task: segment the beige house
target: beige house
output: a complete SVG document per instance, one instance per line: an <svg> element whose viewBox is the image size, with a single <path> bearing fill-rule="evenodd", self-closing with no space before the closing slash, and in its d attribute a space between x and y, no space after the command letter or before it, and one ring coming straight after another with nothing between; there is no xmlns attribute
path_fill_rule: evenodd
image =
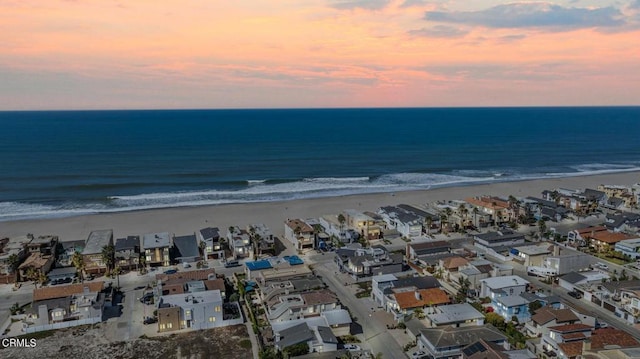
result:
<svg viewBox="0 0 640 359"><path fill-rule="evenodd" d="M312 249L315 247L314 234L314 229L302 219L290 219L285 222L285 233L284 238L292 242L297 250Z"/></svg>
<svg viewBox="0 0 640 359"><path fill-rule="evenodd" d="M145 256L146 266L170 266L170 249L172 245L171 236L167 231L162 233L156 233L146 234L143 236L142 247L143 255Z"/></svg>

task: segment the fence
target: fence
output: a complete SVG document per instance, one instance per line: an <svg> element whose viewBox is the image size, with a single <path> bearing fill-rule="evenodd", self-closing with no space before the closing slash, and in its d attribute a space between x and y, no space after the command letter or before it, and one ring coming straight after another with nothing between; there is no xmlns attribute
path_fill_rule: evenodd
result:
<svg viewBox="0 0 640 359"><path fill-rule="evenodd" d="M100 318L85 318L87 319L82 319L70 321L61 322L49 324L29 326L22 329L26 333L31 333L48 330L53 330L72 327L77 326L91 324L95 324L100 322L103 320Z"/></svg>

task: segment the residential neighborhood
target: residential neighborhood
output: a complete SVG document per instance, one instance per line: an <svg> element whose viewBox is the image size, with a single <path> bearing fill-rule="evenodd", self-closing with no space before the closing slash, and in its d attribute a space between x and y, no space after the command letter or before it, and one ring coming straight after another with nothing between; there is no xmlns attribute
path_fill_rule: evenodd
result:
<svg viewBox="0 0 640 359"><path fill-rule="evenodd" d="M187 233L119 233L112 229L93 229L86 239L60 238L54 234L35 234L0 239L0 288L14 297L0 328L5 338L78 326L114 323L122 340L240 325L248 327L255 357L319 357L323 353L335 353L336 357L443 358L504 358L577 359L589 355L615 358L634 357L640 348L640 220L635 192L622 186L602 185L595 189L548 189L535 198L479 196L434 203L388 205L367 210L344 209L316 218L283 218L282 228L270 228L258 222L221 229L210 225Z"/></svg>

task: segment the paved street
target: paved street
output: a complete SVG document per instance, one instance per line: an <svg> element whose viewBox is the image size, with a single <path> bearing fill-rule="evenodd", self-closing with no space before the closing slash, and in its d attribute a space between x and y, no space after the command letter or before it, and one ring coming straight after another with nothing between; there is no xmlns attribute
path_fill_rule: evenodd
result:
<svg viewBox="0 0 640 359"><path fill-rule="evenodd" d="M353 317L357 318L357 323L362 326L364 342L362 346L365 349L370 348L373 354L382 353L384 358L401 358L406 356L402 348L391 335L388 335L386 325L377 318L379 316L373 316L371 309L374 303L368 298L359 299L354 296L355 291L350 288L345 286L343 281L336 275L336 269L333 263L327 262L322 264L317 264L314 268L315 272L320 275L329 288L337 294L341 301L350 311Z"/></svg>

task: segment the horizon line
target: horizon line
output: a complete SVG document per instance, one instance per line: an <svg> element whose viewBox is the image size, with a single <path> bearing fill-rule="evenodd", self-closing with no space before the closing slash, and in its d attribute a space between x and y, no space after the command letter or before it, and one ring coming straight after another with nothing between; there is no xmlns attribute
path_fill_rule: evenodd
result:
<svg viewBox="0 0 640 359"><path fill-rule="evenodd" d="M103 112L150 111L273 111L306 110L391 110L414 109L515 109L557 109L580 108L640 108L640 104L634 105L555 105L551 106L539 105L529 105L525 106L519 105L497 106L424 106L388 107L257 107L237 108L233 107L225 108L130 108L88 108L84 109L80 108L76 109L16 109L0 110L0 113L33 112Z"/></svg>

